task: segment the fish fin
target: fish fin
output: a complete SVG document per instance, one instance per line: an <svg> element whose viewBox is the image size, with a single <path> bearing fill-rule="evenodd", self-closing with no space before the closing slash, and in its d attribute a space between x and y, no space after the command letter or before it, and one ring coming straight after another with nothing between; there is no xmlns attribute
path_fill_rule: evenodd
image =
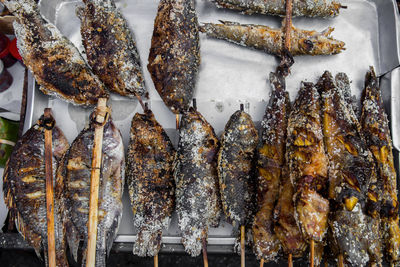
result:
<svg viewBox="0 0 400 267"><path fill-rule="evenodd" d="M161 245L162 231L161 229L154 231L150 231L146 229L143 229L137 233L137 239L133 246L133 254L137 255L141 257L148 256L154 256L158 254Z"/></svg>
<svg viewBox="0 0 400 267"><path fill-rule="evenodd" d="M96 245L96 249L95 264L96 267L106 267L107 250L106 245L107 247L106 240L106 234L102 227L99 227L98 229Z"/></svg>
<svg viewBox="0 0 400 267"><path fill-rule="evenodd" d="M219 20L219 22L225 25L231 26L232 25L240 25L240 23L228 21Z"/></svg>
<svg viewBox="0 0 400 267"><path fill-rule="evenodd" d="M118 231L122 215L118 215L120 216L116 216L112 225L110 229L107 231L106 238L105 243L106 241L106 251L108 257L114 241L117 235L117 231Z"/></svg>
<svg viewBox="0 0 400 267"><path fill-rule="evenodd" d="M69 247L73 257L76 262L78 262L78 252L80 240L80 237L78 232L76 228L71 221L67 221L65 224L67 241Z"/></svg>
<svg viewBox="0 0 400 267"><path fill-rule="evenodd" d="M28 225L25 224L23 219L21 215L18 211L19 210L15 210L16 212L16 226L18 231L29 244L33 247L38 258L42 260L41 251L41 246L42 240L41 236L30 229Z"/></svg>
<svg viewBox="0 0 400 267"><path fill-rule="evenodd" d="M334 29L333 27L328 27L328 28L323 31L322 30L322 35L327 36L325 37L330 37L331 33L335 30Z"/></svg>

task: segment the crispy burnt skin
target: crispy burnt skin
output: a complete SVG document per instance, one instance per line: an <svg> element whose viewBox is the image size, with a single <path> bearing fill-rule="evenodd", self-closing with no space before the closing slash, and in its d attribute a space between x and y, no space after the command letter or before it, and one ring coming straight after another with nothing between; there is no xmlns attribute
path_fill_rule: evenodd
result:
<svg viewBox="0 0 400 267"><path fill-rule="evenodd" d="M323 197L322 192L326 187L328 180L328 159L324 150L323 135L321 126L320 107L320 99L319 94L315 86L311 83L302 83L302 84L288 121L288 133L286 158L289 166L289 176L296 190L295 198L295 215L303 235L306 240L314 240L317 242L322 242L328 227L329 201Z"/></svg>
<svg viewBox="0 0 400 267"><path fill-rule="evenodd" d="M130 29L125 19L115 5L113 0L84 0L85 6L77 8L77 14L81 21L81 34L89 65L91 66L93 71L104 83L110 90L124 96L134 97L137 96L145 96L147 92L145 87L143 73L138 52L133 33Z"/></svg>
<svg viewBox="0 0 400 267"><path fill-rule="evenodd" d="M186 251L192 256L198 256L201 252L203 245L203 239L208 239L208 228L218 226L220 215L220 205L219 190L217 180L217 164L216 162L219 143L212 127L200 113L191 108L182 117L179 132L179 142L175 164L174 176L176 185L176 208L178 216L178 224L182 234L182 241Z"/></svg>
<svg viewBox="0 0 400 267"><path fill-rule="evenodd" d="M252 14L260 14L284 16L286 11L285 5L285 1L279 0L210 0L213 2L220 8L226 8L240 11L245 14L251 15ZM292 4L293 16L320 17L334 17L338 15L341 7L342 7L338 1L326 0L307 1L301 0L294 0Z"/></svg>
<svg viewBox="0 0 400 267"><path fill-rule="evenodd" d="M285 90L285 81L283 77L271 72L270 77L270 81L274 88L262 122L262 145L258 152L258 161L257 166L258 172L257 201L259 207L254 219L253 229L253 248L257 257L262 258L268 261L276 258L280 249L280 243L274 232L273 226L274 226L273 218L275 205L278 199L282 168L285 161L285 151L286 141L287 121L290 108L289 94Z"/></svg>
<svg viewBox="0 0 400 267"><path fill-rule="evenodd" d="M153 256L159 253L162 235L162 230L168 228L171 216L174 206L174 188L173 173L172 169L175 156L175 151L169 138L163 128L156 120L152 112L149 110L142 114L136 113L131 124L130 140L127 155L126 177L134 215L134 224L138 231L138 237L133 250L134 254L141 256Z"/></svg>
<svg viewBox="0 0 400 267"><path fill-rule="evenodd" d="M398 211L397 186L396 173L393 162L392 145L390 134L389 123L385 112L380 88L373 67L370 67L370 71L366 74L361 121L363 131L368 147L372 153L376 163L378 176L379 180L383 185L381 214L382 222L382 228L384 236L384 242L388 259L393 262L398 262L400 259L400 235Z"/></svg>
<svg viewBox="0 0 400 267"><path fill-rule="evenodd" d="M97 103L97 99L108 97L104 84L98 78L87 65L75 46L65 37L64 37L54 25L48 22L41 16L37 4L32 0L1 0L17 18L14 24L15 33L18 40L18 48L25 64L32 72L36 80L41 86L41 90L46 94L55 95L67 101L80 105L93 105Z"/></svg>
<svg viewBox="0 0 400 267"><path fill-rule="evenodd" d="M9 209L13 211L16 216L16 221L17 229L24 238L34 249L39 259L43 248L46 261L46 266L48 266L47 257L47 227L45 163L44 154L44 133L45 129L41 126L43 122L39 121L27 131L17 143L11 155L4 172L3 189L6 203ZM54 206L56 249L56 265L65 267L68 266L66 254L66 246L65 231L62 219L62 206L57 194L62 186L59 180L56 180L54 192L56 196ZM52 156L53 177L55 177L56 170L59 162L69 146L68 142L62 132L58 127L54 127L52 131Z"/></svg>
<svg viewBox="0 0 400 267"><path fill-rule="evenodd" d="M285 32L284 28L274 29L267 26L247 24L241 24L233 22L221 21L222 24L206 23L200 27L200 31L204 33L209 37L220 39L243 46L252 48L263 51L270 54L280 55L284 47L284 42ZM330 35L334 28L329 28L323 32L309 31L299 29L292 27L290 52L292 56L301 55L328 55L340 53L344 48L344 42L333 39Z"/></svg>
<svg viewBox="0 0 400 267"><path fill-rule="evenodd" d="M161 0L159 4L157 16L155 20L154 28L149 57L149 63L147 67L151 75L156 89L166 105L175 113L184 113L188 108L194 92L197 74L200 63L200 49L197 17L195 10L195 0Z"/></svg>
<svg viewBox="0 0 400 267"><path fill-rule="evenodd" d="M242 111L237 111L231 117L225 127L221 142L221 147L218 156L218 174L221 193L222 205L226 216L236 229L240 226L246 226L250 224L256 208L255 199L255 176L254 172L256 160L255 155L258 142L258 133L249 114Z"/></svg>
<svg viewBox="0 0 400 267"><path fill-rule="evenodd" d="M344 255L346 261L350 264L357 266L365 266L368 261L380 264L382 255L381 248L379 226L379 186L377 182L373 159L367 148L365 140L361 132L361 127L350 104L343 93L344 89L336 85L330 72L325 72L317 84L322 96L323 128L325 145L330 162L329 175L329 197L332 201L334 209L330 224L339 252ZM344 75L342 79L348 79Z"/></svg>
<svg viewBox="0 0 400 267"><path fill-rule="evenodd" d="M83 241L82 257L82 266L85 266L88 232L87 228L89 209L90 187L93 145L95 125L94 119L92 119L88 127L81 132L73 142L58 170L58 175L63 177L65 182L64 187L64 198L66 233L69 247L76 261L77 261L80 242ZM123 191L125 166L124 151L122 140L122 136L109 117L104 126L102 152L102 165L100 173L98 221L96 248L96 267L106 267L106 258L111 248L117 232L122 215L122 195ZM92 118L97 115L94 111Z"/></svg>

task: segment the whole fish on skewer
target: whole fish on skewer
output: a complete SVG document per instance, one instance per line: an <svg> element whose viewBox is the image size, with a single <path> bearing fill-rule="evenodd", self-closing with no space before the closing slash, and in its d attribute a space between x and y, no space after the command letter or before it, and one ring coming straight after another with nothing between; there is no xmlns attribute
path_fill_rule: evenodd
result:
<svg viewBox="0 0 400 267"><path fill-rule="evenodd" d="M98 98L107 98L108 94L104 85L85 62L76 47L65 37L60 32L55 26L44 19L41 15L38 6L34 0L1 0L5 5L16 17L14 24L15 34L18 40L17 45L25 65L31 70L37 82L41 85L40 89L46 94L56 96L78 105L95 105Z"/></svg>
<svg viewBox="0 0 400 267"><path fill-rule="evenodd" d="M88 61L93 70L110 90L124 96L135 97L147 96L147 92L145 87L143 73L133 33L130 29L127 22L115 5L114 0L84 0L84 7L77 7L77 14L81 21L81 34Z"/></svg>
<svg viewBox="0 0 400 267"><path fill-rule="evenodd" d="M262 122L262 144L258 152L259 152L257 167L258 171L258 188L257 186L258 211L255 216L252 230L253 234L253 246L255 253L258 258L262 258L268 261L276 258L280 249L280 242L274 231L274 209L279 196L279 188L281 181L282 170L285 160L286 135L288 115L290 111L290 102L288 93L285 90L285 81L283 77L275 73L270 73L270 81L274 88Z"/></svg>
<svg viewBox="0 0 400 267"><path fill-rule="evenodd" d="M4 171L3 188L6 203L9 209L14 211L16 215L16 224L18 230L24 238L34 249L39 259L43 248L46 262L46 266L48 266L47 257L47 221L46 198L45 157L45 146L44 127L45 123L43 115L40 120L28 130L16 144ZM56 264L59 266L67 267L68 263L66 255L66 242L62 211L64 207L60 201L60 194L62 194L63 181L57 178L55 181L54 225L55 233ZM56 125L52 130L52 154L53 176L55 179L57 167L63 155L67 150L69 146L67 139L59 128Z"/></svg>
<svg viewBox="0 0 400 267"><path fill-rule="evenodd" d="M367 145L372 153L376 163L378 176L380 181L383 185L381 214L384 245L388 260L393 263L400 261L400 236L397 191L397 185L396 172L394 166L392 150L392 144L388 119L384 107L381 92L378 81L372 66L366 76L361 121L363 132L366 139Z"/></svg>
<svg viewBox="0 0 400 267"><path fill-rule="evenodd" d="M204 244L208 237L208 228L218 226L220 215L220 206L219 191L217 179L217 162L216 162L219 143L212 127L200 113L191 108L187 112L183 114L179 131L179 143L175 162L174 173L176 188L176 208L178 216L178 226L182 233L182 241L186 251L192 256L197 256L200 254Z"/></svg>
<svg viewBox="0 0 400 267"><path fill-rule="evenodd" d="M267 26L247 24L241 24L233 22L221 21L221 24L207 23L203 24L200 28L200 31L204 33L209 37L220 39L243 46L252 48L263 51L270 54L280 55L284 48L285 27L274 29ZM329 28L323 32L310 31L298 29L293 26L290 35L290 54L294 56L299 55L328 55L337 54L344 50L344 42L332 38L330 35L334 28Z"/></svg>
<svg viewBox="0 0 400 267"><path fill-rule="evenodd" d="M245 14L261 14L272 15L285 16L286 9L285 5L285 1L279 0L210 0L213 2L220 8L226 8L230 9L237 10ZM311 1L297 0L293 0L292 7L293 17L297 16L316 17L334 17L338 15L340 10L343 6L338 1L332 0L317 0Z"/></svg>
<svg viewBox="0 0 400 267"><path fill-rule="evenodd" d="M83 247L82 266L85 266L85 262L88 238L88 222L92 155L94 139L95 123L96 111L91 114L91 120L89 126L83 130L73 142L58 170L58 175L64 178L64 196L66 233L69 247L76 261L78 258L78 251L81 240L83 243ZM102 150L102 161L100 175L98 210L98 220L96 250L96 267L106 267L106 258L111 248L117 232L122 215L122 197L124 182L125 163L124 152L122 137L119 131L112 122L111 117L107 118L104 127Z"/></svg>
<svg viewBox="0 0 400 267"><path fill-rule="evenodd" d="M175 156L175 151L169 138L163 128L156 120L153 114L150 110L146 110L144 114L137 113L134 117L132 121L130 136L130 143L128 148L127 157L126 175L134 216L134 225L138 229L137 240L134 245L133 253L140 256L154 256L158 254L161 244L162 230L168 228L174 206L174 194L173 163Z"/></svg>
<svg viewBox="0 0 400 267"><path fill-rule="evenodd" d="M156 89L166 105L176 114L183 113L187 110L192 99L193 94L200 62L200 49L198 27L198 23L195 8L195 0L160 0L157 16L155 20L154 29L149 57L149 62L147 67L151 75Z"/></svg>

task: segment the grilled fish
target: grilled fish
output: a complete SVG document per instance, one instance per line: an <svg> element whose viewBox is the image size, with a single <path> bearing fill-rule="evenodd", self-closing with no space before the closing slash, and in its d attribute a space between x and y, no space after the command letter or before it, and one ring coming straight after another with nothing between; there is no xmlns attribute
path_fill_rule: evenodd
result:
<svg viewBox="0 0 400 267"><path fill-rule="evenodd" d="M134 222L135 226L138 230L138 236L133 249L134 254L141 256L153 256L157 254L160 249L162 233L162 230L168 228L174 205L173 161L175 157L175 151L169 138L163 128L156 120L152 112L148 110L143 114L136 113L132 121L130 139L127 155L126 175L134 216Z"/></svg>
<svg viewBox="0 0 400 267"><path fill-rule="evenodd" d="M179 227L182 233L182 241L186 251L192 256L198 256L201 252L203 245L202 241L208 238L208 228L218 226L220 215L220 206L219 191L217 179L217 169L216 156L218 151L219 143L212 127L200 113L191 108L188 112L183 114L179 131L179 142L175 164L174 175L176 187L176 201Z"/></svg>
<svg viewBox="0 0 400 267"><path fill-rule="evenodd" d="M258 142L258 132L249 114L239 110L232 115L225 127L221 142L221 147L218 154L218 170L219 184L221 192L221 197L223 209L226 216L236 229L240 226L246 226L250 224L255 211L255 193L255 176L254 169L256 161L256 150Z"/></svg>
<svg viewBox="0 0 400 267"><path fill-rule="evenodd" d="M274 232L274 225L273 218L275 205L278 199L282 168L285 161L286 131L287 131L287 118L290 111L290 102L288 93L285 90L285 81L283 77L271 72L270 77L270 81L274 88L262 122L262 145L258 152L258 161L257 165L258 173L258 179L257 196L259 209L255 216L253 226L253 246L255 253L258 258L263 258L266 260L274 260L277 256L280 249L280 243Z"/></svg>
<svg viewBox="0 0 400 267"><path fill-rule="evenodd" d="M392 262L398 262L400 259L400 235L398 211L397 186L396 172L394 166L392 150L392 143L390 135L389 123L384 108L381 93L376 75L372 66L366 76L365 87L361 120L363 132L366 139L367 145L372 153L376 163L379 180L383 185L381 214L382 218L382 225L384 236L384 242L388 259Z"/></svg>
<svg viewBox="0 0 400 267"><path fill-rule="evenodd" d="M209 37L220 39L243 46L252 48L263 51L270 54L280 55L284 47L285 32L284 27L278 29L274 29L267 26L247 24L241 24L233 22L221 21L221 24L206 23L200 27L200 31L204 33ZM291 55L326 55L337 54L344 50L344 42L333 39L330 35L334 28L329 28L323 32L320 32L303 30L292 27L290 44L290 51Z"/></svg>
<svg viewBox="0 0 400 267"><path fill-rule="evenodd" d="M4 182L3 186L5 201L9 209L13 211L16 216L17 229L28 243L35 249L36 254L40 257L41 248L43 248L47 267L47 222L46 199L46 187L44 149L45 142L44 133L44 117L42 116L40 120L29 129L16 144L6 167L4 174ZM62 207L59 195L60 189L63 185L62 180L56 179L55 183L54 212L56 251L56 265L65 267L69 265L66 256L66 248L65 231L62 219ZM53 177L55 177L58 164L69 145L67 140L62 132L57 126L52 129L52 156Z"/></svg>
<svg viewBox="0 0 400 267"><path fill-rule="evenodd" d="M175 113L184 113L189 107L193 94L200 62L200 49L197 17L195 10L195 0L161 0L158 9L158 13L155 22L149 57L148 69L151 75L156 89L166 105Z"/></svg>
<svg viewBox="0 0 400 267"><path fill-rule="evenodd" d="M64 178L64 195L65 215L64 215L67 232L67 240L75 260L78 259L78 250L80 241L83 241L83 247L82 266L85 266L88 232L87 228L89 209L90 186L94 132L97 122L93 119L97 114L94 112L89 126L83 130L73 142L65 157L58 171L58 175ZM125 165L124 158L124 151L121 134L109 117L104 126L102 153L102 166L100 174L98 221L96 248L96 267L102 267L106 266L106 256L109 252L111 248L117 232L122 215L122 203L121 199L123 190Z"/></svg>
<svg viewBox="0 0 400 267"><path fill-rule="evenodd" d="M133 33L130 29L127 22L116 7L113 0L83 0L85 6L77 8L77 14L81 21L81 34L88 61L93 70L110 90L124 96L134 97L137 96L145 96L147 93L144 82L143 72Z"/></svg>
<svg viewBox="0 0 400 267"><path fill-rule="evenodd" d="M210 0L213 2L220 8L227 8L240 11L245 14L263 14L272 15L285 16L286 12L285 1L283 0ZM322 17L334 17L338 15L340 10L342 6L338 1L330 0L318 0L314 1L294 0L292 3L292 12L293 16Z"/></svg>
<svg viewBox="0 0 400 267"><path fill-rule="evenodd" d="M14 24L15 34L18 40L18 48L25 64L32 72L36 80L41 86L41 90L46 94L51 95L55 95L67 101L80 105L95 105L98 98L107 98L108 96L104 85L85 62L76 47L65 37L64 37L54 25L46 21L41 15L38 7L35 1L31 0L1 0L6 6L16 17Z"/></svg>

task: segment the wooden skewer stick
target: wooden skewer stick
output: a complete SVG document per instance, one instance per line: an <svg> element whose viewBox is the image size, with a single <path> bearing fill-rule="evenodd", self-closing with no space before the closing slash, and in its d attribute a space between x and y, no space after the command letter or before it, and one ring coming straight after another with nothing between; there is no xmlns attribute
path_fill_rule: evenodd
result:
<svg viewBox="0 0 400 267"><path fill-rule="evenodd" d="M293 262L292 255L290 252L288 255L288 267L293 267Z"/></svg>
<svg viewBox="0 0 400 267"><path fill-rule="evenodd" d="M292 0L286 0L286 7L285 26L285 49L286 47L287 51L290 51L291 47L291 34L290 36L292 29Z"/></svg>
<svg viewBox="0 0 400 267"><path fill-rule="evenodd" d="M241 246L241 267L245 267L245 226L242 225L240 229L241 229L241 238L240 242Z"/></svg>
<svg viewBox="0 0 400 267"><path fill-rule="evenodd" d="M339 254L338 259L338 265L339 267L343 267L344 266L344 262L343 255L341 254Z"/></svg>
<svg viewBox="0 0 400 267"><path fill-rule="evenodd" d="M178 131L179 127L179 114L176 114L176 128Z"/></svg>
<svg viewBox="0 0 400 267"><path fill-rule="evenodd" d="M98 205L100 169L101 169L102 155L103 131L107 113L107 107L106 105L107 99L103 98L100 98L97 105L96 112L97 113L95 119L98 124L95 125L94 142L93 147L92 158L92 162L90 192L90 199L88 229L88 241L86 263L86 267L95 267L96 249L97 232L98 218Z"/></svg>
<svg viewBox="0 0 400 267"><path fill-rule="evenodd" d="M311 239L310 244L310 267L314 267L314 241L315 240Z"/></svg>
<svg viewBox="0 0 400 267"><path fill-rule="evenodd" d="M264 258L262 258L260 262L260 267L263 267L264 265Z"/></svg>
<svg viewBox="0 0 400 267"><path fill-rule="evenodd" d="M203 249L202 247L203 251L202 251L203 253L203 259L204 267L208 267L208 262L207 247L207 242L206 238L203 238L202 241L203 245Z"/></svg>
<svg viewBox="0 0 400 267"><path fill-rule="evenodd" d="M157 254L155 255L154 256L154 267L158 267L158 254Z"/></svg>
<svg viewBox="0 0 400 267"><path fill-rule="evenodd" d="M49 267L56 267L55 239L54 213L53 173L52 162L52 158L53 154L52 151L52 129L54 125L54 120L52 116L50 108L46 108L44 111L45 142L45 167L46 189L46 198L47 220L47 231L48 251L48 255Z"/></svg>

